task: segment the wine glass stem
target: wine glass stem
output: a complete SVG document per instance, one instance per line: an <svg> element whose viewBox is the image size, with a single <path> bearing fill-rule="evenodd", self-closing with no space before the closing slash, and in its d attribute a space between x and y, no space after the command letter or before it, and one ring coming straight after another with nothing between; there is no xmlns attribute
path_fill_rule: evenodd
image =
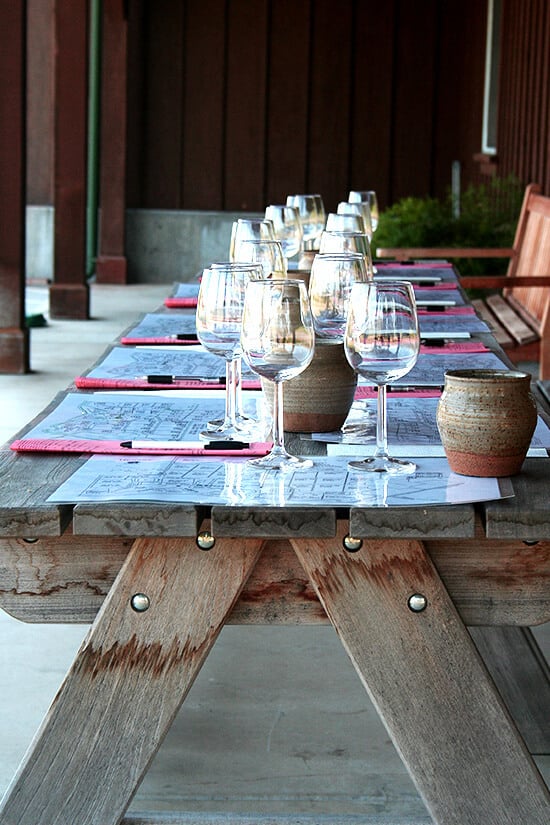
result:
<svg viewBox="0 0 550 825"><path fill-rule="evenodd" d="M387 438L387 414L386 403L387 399L386 388L386 384L379 384L377 390L377 409L376 432L376 449L374 455L375 458L384 457L388 457Z"/></svg>
<svg viewBox="0 0 550 825"><path fill-rule="evenodd" d="M225 405L225 420L224 424L236 425L236 412L237 390L235 363L236 359L228 359L226 362L226 382Z"/></svg>
<svg viewBox="0 0 550 825"><path fill-rule="evenodd" d="M240 355L233 360L233 369L235 385L235 412L236 416L243 417L242 396L242 359Z"/></svg>
<svg viewBox="0 0 550 825"><path fill-rule="evenodd" d="M284 439L283 399L283 383L278 380L275 384L273 396L273 421L272 425L273 445L273 450L280 452L285 452Z"/></svg>

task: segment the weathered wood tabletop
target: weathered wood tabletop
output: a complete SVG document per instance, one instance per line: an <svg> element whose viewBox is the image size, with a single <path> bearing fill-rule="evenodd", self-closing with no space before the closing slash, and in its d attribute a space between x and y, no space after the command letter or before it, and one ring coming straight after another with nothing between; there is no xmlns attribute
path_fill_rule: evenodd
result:
<svg viewBox="0 0 550 825"><path fill-rule="evenodd" d="M0 505L0 606L15 617L30 622L91 622L91 628L0 808L0 825L113 825L119 822L224 623L332 623L436 823L440 825L547 825L550 820L549 793L529 754L533 738L548 748L549 681L547 669L538 657L525 658L527 628L550 620L550 458L527 459L521 474L513 479L515 497L485 504L429 507L301 508L222 506L146 502L61 505L46 503L49 495L86 457L55 454L20 454L0 450L2 501ZM506 706L494 683L504 655L512 678L516 652L526 677L536 681L536 699L521 697ZM151 815L150 824L178 819ZM310 451L324 447L309 441Z"/></svg>

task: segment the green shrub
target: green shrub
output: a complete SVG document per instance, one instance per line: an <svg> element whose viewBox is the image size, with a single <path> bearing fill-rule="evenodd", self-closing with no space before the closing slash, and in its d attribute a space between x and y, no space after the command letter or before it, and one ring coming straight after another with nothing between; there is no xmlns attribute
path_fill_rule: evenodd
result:
<svg viewBox="0 0 550 825"><path fill-rule="evenodd" d="M504 179L494 178L488 183L468 186L461 195L459 217L454 217L452 196L450 191L444 199L407 197L400 200L381 213L378 227L373 239L373 248L386 247L511 247L524 193L524 185L516 178L512 176ZM462 274L492 274L505 272L508 259L461 259L454 261Z"/></svg>

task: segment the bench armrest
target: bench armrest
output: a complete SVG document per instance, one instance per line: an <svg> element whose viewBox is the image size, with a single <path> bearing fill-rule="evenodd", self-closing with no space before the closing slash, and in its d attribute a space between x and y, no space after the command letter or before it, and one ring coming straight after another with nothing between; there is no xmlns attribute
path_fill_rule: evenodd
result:
<svg viewBox="0 0 550 825"><path fill-rule="evenodd" d="M393 258L399 261L412 259L433 258L507 258L513 257L514 251L512 248L456 248L442 247L440 248L377 248L376 255L379 258Z"/></svg>

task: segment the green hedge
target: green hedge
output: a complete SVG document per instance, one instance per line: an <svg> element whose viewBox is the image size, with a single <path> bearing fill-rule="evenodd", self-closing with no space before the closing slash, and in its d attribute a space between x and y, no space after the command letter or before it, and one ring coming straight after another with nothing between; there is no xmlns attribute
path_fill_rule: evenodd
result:
<svg viewBox="0 0 550 825"><path fill-rule="evenodd" d="M452 197L450 191L444 199L408 197L400 200L381 213L378 227L373 239L373 249L380 247L510 247L513 241L524 192L524 186L515 176L501 179L493 178L488 184L470 185L461 195L459 217L454 217ZM506 272L507 259L456 259L457 266L462 274L497 274Z"/></svg>

